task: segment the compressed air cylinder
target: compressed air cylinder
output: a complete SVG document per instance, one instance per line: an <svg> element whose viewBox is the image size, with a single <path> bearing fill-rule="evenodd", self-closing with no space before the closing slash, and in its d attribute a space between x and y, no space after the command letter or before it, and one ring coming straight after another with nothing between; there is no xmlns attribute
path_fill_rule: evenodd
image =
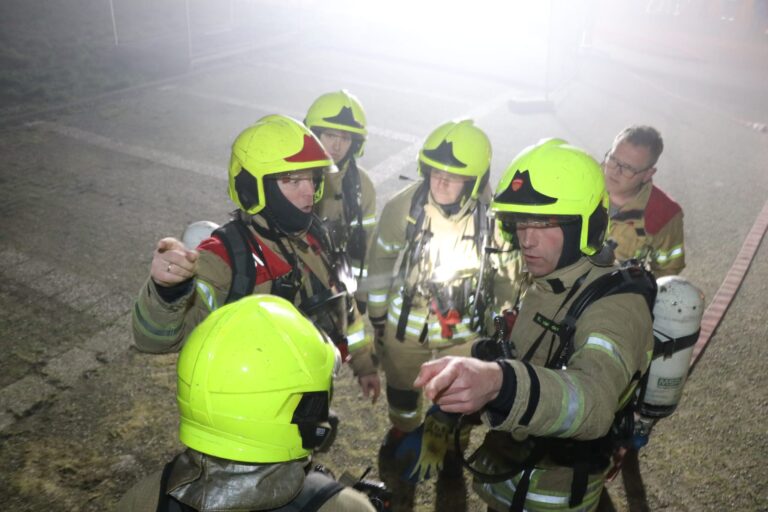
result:
<svg viewBox="0 0 768 512"><path fill-rule="evenodd" d="M187 226L182 236L182 241L186 248L191 249L195 249L204 240L209 237L213 231L219 227L218 224L208 221L196 221Z"/></svg>
<svg viewBox="0 0 768 512"><path fill-rule="evenodd" d="M643 416L653 418L662 418L670 415L679 403L688 373L694 345L698 337L704 306L704 297L702 292L682 276L666 276L657 280L658 291L654 307L654 335L656 343L654 358L650 366L647 384L644 395L639 404L639 413Z"/></svg>

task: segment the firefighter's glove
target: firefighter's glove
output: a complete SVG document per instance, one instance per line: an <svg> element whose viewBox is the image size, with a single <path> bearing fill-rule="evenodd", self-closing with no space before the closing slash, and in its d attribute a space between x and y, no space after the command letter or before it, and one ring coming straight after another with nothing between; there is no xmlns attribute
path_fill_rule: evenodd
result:
<svg viewBox="0 0 768 512"><path fill-rule="evenodd" d="M446 452L453 446L455 430L458 416L445 413L436 406L432 406L425 416L424 422L415 430L407 434L396 450L395 457L400 460L406 461L407 465L402 476L407 481L414 483L428 479L439 472L442 468Z"/></svg>

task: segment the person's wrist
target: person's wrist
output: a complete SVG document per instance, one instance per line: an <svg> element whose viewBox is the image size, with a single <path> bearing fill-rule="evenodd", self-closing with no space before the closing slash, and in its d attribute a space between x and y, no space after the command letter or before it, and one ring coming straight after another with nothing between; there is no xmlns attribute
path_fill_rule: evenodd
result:
<svg viewBox="0 0 768 512"><path fill-rule="evenodd" d="M508 415L511 410L515 400L517 383L514 370L509 360L500 359L490 364L494 365L499 369L493 373L493 384L495 391L495 396L486 405L486 410L490 412L493 418L492 424L498 424ZM498 388L494 387L498 385Z"/></svg>

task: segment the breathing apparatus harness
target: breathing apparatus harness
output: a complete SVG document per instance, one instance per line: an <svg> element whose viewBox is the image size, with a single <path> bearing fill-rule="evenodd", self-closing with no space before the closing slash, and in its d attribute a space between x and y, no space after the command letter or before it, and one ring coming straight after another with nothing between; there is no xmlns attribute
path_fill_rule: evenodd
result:
<svg viewBox="0 0 768 512"><path fill-rule="evenodd" d="M586 441L556 438L530 437L532 447L526 458L510 470L497 474L484 473L471 466L478 453L462 460L465 467L482 482L495 483L505 481L522 472L509 511L522 511L533 470L538 462L548 456L555 463L573 468L569 507L576 507L583 501L587 488L589 474L603 471L609 464L614 450L631 443L634 430L634 413L642 399L646 373L642 375L638 372L633 377L633 381L640 389L638 393L630 391L628 401L616 414L609 433L602 438ZM545 367L552 369L565 369L574 351L574 337L577 321L587 308L601 298L624 293L633 293L641 295L652 313L657 289L655 279L649 271L639 266L627 266L595 279L577 296L561 322L557 323L538 314L533 320L543 326L543 331L521 360L527 363L539 347L546 333L551 332L560 339L557 347L551 346ZM492 337L478 341L472 348L472 356L488 361L517 358L517 351L509 337L519 309L519 304L513 309L494 319L496 331ZM579 277L563 301L558 311L574 296L588 275L588 271ZM457 453L461 455L459 433L464 416L458 418L455 439ZM522 418L520 422L526 424L531 418Z"/></svg>
<svg viewBox="0 0 768 512"><path fill-rule="evenodd" d="M348 298L346 288L339 276L337 266L331 262L321 253L320 256L331 278L330 287L324 285L313 272L309 273L311 289L316 292L310 297L302 283L302 274L295 252L288 249L281 239L285 237L291 247L295 244L306 250L308 244L300 239L275 228L275 223L268 218L268 229L250 221L250 226L262 237L275 242L283 259L287 262L291 269L288 273L273 279L270 294L279 296L291 302L295 302L296 294L300 295L301 301L298 308L328 334L341 351L344 360L347 356L346 333L346 325L353 311L349 309L351 302ZM257 256L270 273L269 264L258 238L254 236L242 216L235 216L232 220L215 230L213 234L223 243L231 262L232 282L225 303L230 303L253 293L256 282L256 267L253 260ZM332 241L319 219L314 215L308 233L325 249L332 246ZM332 310L336 310L336 319L330 314ZM334 286L338 288L338 292L332 291Z"/></svg>
<svg viewBox="0 0 768 512"><path fill-rule="evenodd" d="M357 225L353 228L347 230L342 249L352 258L360 261L360 269L357 279L363 278L363 264L366 254L366 236L363 224L362 193L360 174L355 157L349 156L347 170L342 180L342 201L345 221L350 224L353 219L357 220Z"/></svg>
<svg viewBox="0 0 768 512"><path fill-rule="evenodd" d="M402 306L396 330L396 339L402 342L405 338L405 333L414 298L419 288L419 281L409 286L407 281L413 269L417 267L423 256L429 252L429 244L433 232L423 228L426 216L425 207L430 192L429 180L424 179L413 194L406 222L406 245L397 260L395 273L400 275L403 282L402 295ZM452 296L446 295L435 285L429 286L429 292L432 297L432 306L441 326L441 335L445 338L451 338L453 334L452 327L461 322L461 314ZM480 258L482 272L484 257L483 251L488 241L488 222L486 214L489 205L478 198L474 211L474 242ZM472 309L472 315L478 314L479 282L476 294L470 298ZM423 343L426 339L428 331L427 323L425 323L419 337L419 342ZM464 309L462 304L457 304Z"/></svg>

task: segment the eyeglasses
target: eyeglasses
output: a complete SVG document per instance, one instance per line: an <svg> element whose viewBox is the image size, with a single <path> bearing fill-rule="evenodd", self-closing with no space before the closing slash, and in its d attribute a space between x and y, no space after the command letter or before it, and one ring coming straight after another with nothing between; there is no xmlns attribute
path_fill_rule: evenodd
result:
<svg viewBox="0 0 768 512"><path fill-rule="evenodd" d="M638 169L630 165L623 163L616 158L611 151L607 151L604 157L603 164L610 168L612 170L618 171L620 175L631 178L650 169L651 165L643 169Z"/></svg>
<svg viewBox="0 0 768 512"><path fill-rule="evenodd" d="M474 179L473 177L465 176L435 169L430 169L430 177L439 180L450 183L466 183L466 182Z"/></svg>
<svg viewBox="0 0 768 512"><path fill-rule="evenodd" d="M316 186L322 175L321 173L312 171L308 172L304 171L305 172L286 173L282 173L272 176L266 177L269 179L273 179L285 185L297 188L303 183L309 182L314 186Z"/></svg>
<svg viewBox="0 0 768 512"><path fill-rule="evenodd" d="M547 217L542 216L520 215L509 215L505 218L501 219L501 226L503 231L512 233L516 230L533 229L543 229L555 227L573 223L581 219L577 216L566 215Z"/></svg>

